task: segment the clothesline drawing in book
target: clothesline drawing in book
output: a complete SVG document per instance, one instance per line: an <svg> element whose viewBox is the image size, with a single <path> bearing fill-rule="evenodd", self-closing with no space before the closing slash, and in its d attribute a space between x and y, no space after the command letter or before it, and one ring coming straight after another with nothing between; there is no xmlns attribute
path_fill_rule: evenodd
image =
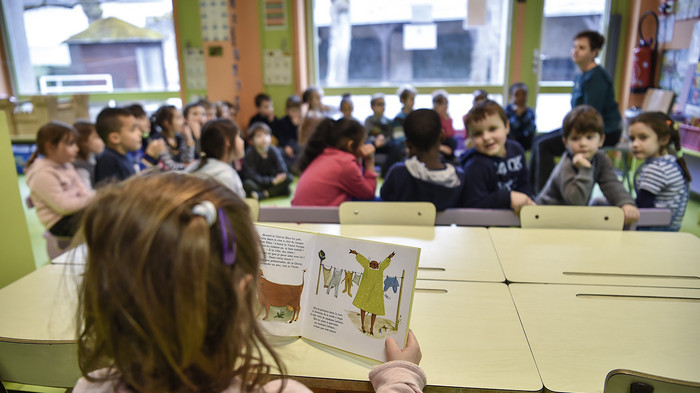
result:
<svg viewBox="0 0 700 393"><path fill-rule="evenodd" d="M386 361L384 339L391 336L402 347L407 336L420 252L419 248L263 225L257 226L264 250L258 286L258 298L260 305L257 315L267 333L278 336L300 337L379 361Z"/></svg>

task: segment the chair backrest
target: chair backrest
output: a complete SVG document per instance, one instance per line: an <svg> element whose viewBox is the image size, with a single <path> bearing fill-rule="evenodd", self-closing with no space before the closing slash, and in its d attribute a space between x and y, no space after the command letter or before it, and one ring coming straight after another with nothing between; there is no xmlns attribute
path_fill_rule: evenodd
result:
<svg viewBox="0 0 700 393"><path fill-rule="evenodd" d="M612 371L606 376L604 388L604 393L700 393L700 382L693 382L674 379L630 370L621 369L617 369Z"/></svg>
<svg viewBox="0 0 700 393"><path fill-rule="evenodd" d="M521 209L520 216L521 228L528 228L595 229L610 230L622 230L624 223L624 214L621 208L610 206L554 206L550 205L544 206L539 205L537 206L525 206Z"/></svg>
<svg viewBox="0 0 700 393"><path fill-rule="evenodd" d="M520 221L517 215L511 209L488 209L466 208L449 208L445 210L437 213L435 225L446 226L452 225L463 226L502 227L520 226Z"/></svg>
<svg viewBox="0 0 700 393"><path fill-rule="evenodd" d="M338 206L295 206L289 207L267 206L262 206L260 209L259 222L280 222L303 223L324 223L339 224Z"/></svg>
<svg viewBox="0 0 700 393"><path fill-rule="evenodd" d="M671 222L672 214L670 209L662 208L639 208L640 216L639 220L629 228L632 230L640 227L661 227L668 226Z"/></svg>
<svg viewBox="0 0 700 393"><path fill-rule="evenodd" d="M259 201L253 198L245 198L245 201L249 208L252 221L257 222L259 218L259 214L260 208Z"/></svg>
<svg viewBox="0 0 700 393"><path fill-rule="evenodd" d="M432 226L435 224L436 212L435 206L429 202L344 202L339 207L339 218L340 224L364 224L387 225L407 225Z"/></svg>

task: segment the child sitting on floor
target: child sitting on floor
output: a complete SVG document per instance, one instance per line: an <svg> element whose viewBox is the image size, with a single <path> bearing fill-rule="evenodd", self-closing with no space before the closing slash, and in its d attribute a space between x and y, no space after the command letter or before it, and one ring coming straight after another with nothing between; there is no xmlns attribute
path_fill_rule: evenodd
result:
<svg viewBox="0 0 700 393"><path fill-rule="evenodd" d="M400 163L396 163L390 168L380 191L381 199L385 201L423 201L432 202L438 211L451 207L457 206L461 195L464 178L463 170L443 161L440 152L442 129L440 118L435 111L427 109L418 109L407 116L404 123L404 127L409 158Z"/></svg>
<svg viewBox="0 0 700 393"><path fill-rule="evenodd" d="M279 149L271 145L271 131L268 125L262 122L252 123L248 133L250 146L247 148L243 162L244 188L248 196L260 200L271 197L280 196L288 196L290 192L290 187L293 177L288 171Z"/></svg>
<svg viewBox="0 0 700 393"><path fill-rule="evenodd" d="M241 198L245 198L246 194L239 176L232 165L232 161L242 159L244 155L244 144L240 134L240 129L234 122L228 119L216 119L205 124L201 133L202 158L198 161L187 167L185 171L199 177L206 178L212 178L225 185Z"/></svg>
<svg viewBox="0 0 700 393"><path fill-rule="evenodd" d="M680 136L677 124L667 115L661 112L647 112L639 115L631 120L629 126L629 133L632 151L636 159L645 161L637 170L635 177L636 203L638 207L670 208L673 214L669 226L648 228L644 230L679 231L687 206L689 195L689 185L691 178L685 159L676 155L681 151Z"/></svg>
<svg viewBox="0 0 700 393"><path fill-rule="evenodd" d="M506 139L509 132L509 124L504 110L497 102L486 100L478 104L469 111L465 117L465 125L474 147L468 150L462 157L463 166L466 182L463 189L462 206L466 207L500 209L513 209L517 215L523 206L535 204L531 198L531 191L524 150L517 142Z"/></svg>
<svg viewBox="0 0 700 393"><path fill-rule="evenodd" d="M629 225L639 220L639 212L631 195L627 192L615 173L613 165L606 152L598 150L603 146L605 138L603 119L596 109L588 105L580 105L571 110L564 118L562 128L563 142L567 150L562 156L536 200L538 204L553 205L586 205L590 203L594 185L598 184L606 199L608 204L621 207L624 213L625 225Z"/></svg>
<svg viewBox="0 0 700 393"><path fill-rule="evenodd" d="M26 181L31 193L32 202L36 208L37 215L43 226L48 229L51 234L58 237L72 237L78 229L81 211L94 196L94 192L85 185L72 164L78 151L76 143L77 132L73 127L65 123L53 121L44 125L38 130L36 139L37 149L29 159L26 165Z"/></svg>
<svg viewBox="0 0 700 393"><path fill-rule="evenodd" d="M78 147L78 152L73 164L84 183L90 189L94 188L95 178L94 170L96 162L97 155L101 154L104 149L105 144L96 132L95 124L87 121L79 120L74 123L74 127L77 132L77 138L76 143Z"/></svg>
<svg viewBox="0 0 700 393"><path fill-rule="evenodd" d="M365 144L366 133L364 127L356 121L343 118L336 121L327 117L319 125L309 140L298 162L298 169L301 174L294 197L290 203L294 206L338 206L343 202L353 199L362 200L372 200L375 196L377 181L377 175L374 168L374 146L370 144ZM364 170L359 161L364 162Z"/></svg>

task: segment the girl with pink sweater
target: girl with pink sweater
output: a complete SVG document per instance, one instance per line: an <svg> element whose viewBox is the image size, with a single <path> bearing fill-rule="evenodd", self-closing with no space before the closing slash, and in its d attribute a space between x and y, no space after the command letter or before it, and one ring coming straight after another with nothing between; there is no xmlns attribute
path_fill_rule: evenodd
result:
<svg viewBox="0 0 700 393"><path fill-rule="evenodd" d="M258 305L256 297L262 245L250 217L248 205L225 186L212 179L202 179L191 175L170 172L151 176L133 177L123 182L101 188L95 199L85 210L82 231L87 248L86 266L79 294L79 311L78 359L83 375L72 392L136 393L141 392L311 393L306 386L284 375L282 362L266 339L256 317ZM417 366L421 358L420 347L411 332L408 342L402 351L391 337L386 340L387 362L373 368L368 375L376 391L382 393L419 393L426 384L425 373ZM272 380L271 369L281 374L281 379ZM103 236L104 228L109 228L109 236Z"/></svg>
<svg viewBox="0 0 700 393"><path fill-rule="evenodd" d="M301 173L294 196L291 202L292 206L339 206L342 202L352 200L372 200L375 196L377 181L377 174L374 168L374 155L375 149L373 144L365 144L366 132L363 126L355 120L344 118L337 120L326 118L319 125L309 139L298 163L298 169Z"/></svg>
<svg viewBox="0 0 700 393"><path fill-rule="evenodd" d="M76 143L77 132L73 126L62 122L52 121L41 127L36 136L37 149L27 162L26 177L27 184L31 191L31 198L36 209L39 220L53 235L60 237L71 237L76 233L80 212L92 198L94 194L84 183L72 163L78 152L78 147Z"/></svg>

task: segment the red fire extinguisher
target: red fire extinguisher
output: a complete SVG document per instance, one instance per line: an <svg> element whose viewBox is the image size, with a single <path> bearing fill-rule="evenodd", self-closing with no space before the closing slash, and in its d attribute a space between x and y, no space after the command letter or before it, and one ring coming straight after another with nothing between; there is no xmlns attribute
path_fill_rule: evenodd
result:
<svg viewBox="0 0 700 393"><path fill-rule="evenodd" d="M659 24L657 15L652 11L648 11L642 15L638 24L638 32L640 37L639 46L634 49L633 56L633 63L631 87L632 93L642 93L654 85L653 78L655 73L656 57L658 37L658 30ZM642 32L642 25L645 18L651 15L655 19L656 27L655 36L644 39Z"/></svg>

